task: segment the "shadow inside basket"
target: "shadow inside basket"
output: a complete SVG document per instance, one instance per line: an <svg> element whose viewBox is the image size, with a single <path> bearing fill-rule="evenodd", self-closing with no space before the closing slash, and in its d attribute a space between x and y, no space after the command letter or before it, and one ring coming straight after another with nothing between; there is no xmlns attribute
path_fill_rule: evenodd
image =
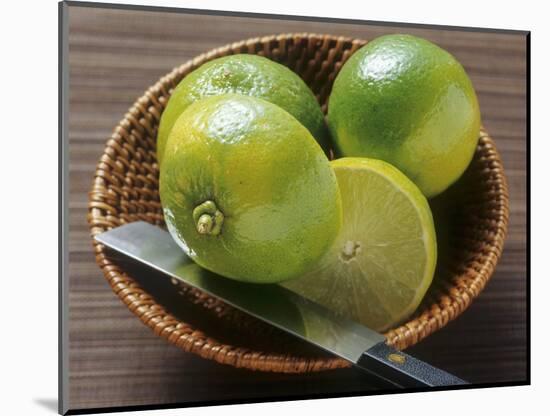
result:
<svg viewBox="0 0 550 416"><path fill-rule="evenodd" d="M154 298L156 302L164 307L168 313L196 330L206 334L216 342L248 350L263 351L274 354L291 355L306 358L330 358L330 354L254 317L240 311L201 291L169 277L161 272L150 268L106 248L105 253L110 260L135 280L146 293Z"/></svg>

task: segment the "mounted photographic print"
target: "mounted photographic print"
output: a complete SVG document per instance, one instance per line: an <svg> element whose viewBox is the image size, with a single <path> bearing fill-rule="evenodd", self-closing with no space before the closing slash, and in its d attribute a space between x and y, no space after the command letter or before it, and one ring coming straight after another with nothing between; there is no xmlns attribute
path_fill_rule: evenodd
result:
<svg viewBox="0 0 550 416"><path fill-rule="evenodd" d="M60 171L62 204L60 306L60 413L67 414L366 395L529 384L528 313L528 116L529 32L206 11L68 1L60 3Z"/></svg>

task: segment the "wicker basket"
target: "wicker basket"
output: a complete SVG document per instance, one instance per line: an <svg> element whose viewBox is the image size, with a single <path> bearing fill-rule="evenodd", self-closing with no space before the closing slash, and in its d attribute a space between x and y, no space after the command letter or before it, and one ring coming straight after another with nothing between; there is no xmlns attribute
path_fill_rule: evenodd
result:
<svg viewBox="0 0 550 416"><path fill-rule="evenodd" d="M137 100L116 128L108 141L98 164L89 198L88 220L92 236L125 223L142 220L164 227L158 192L158 168L155 152L155 138L160 117L172 90L186 74L208 61L218 57L239 53L257 54L268 57L289 67L301 76L314 92L325 112L327 99L334 79L342 65L365 41L327 35L303 34L289 34L246 40L216 49L195 58L163 77ZM445 193L431 202L436 222L444 231L438 229L439 255L436 277L422 304L408 322L392 329L385 334L388 344L400 349L409 347L441 328L464 311L484 287L493 272L502 250L508 219L508 199L506 182L501 161L491 137L482 129L474 159L463 177ZM309 346L194 289L180 285L177 291L171 286L171 303L162 297L163 304L156 302L162 296L150 292L139 276L122 261L108 256L104 247L94 242L96 260L113 290L129 309L158 335L181 348L217 362L254 370L297 373L347 367L349 363Z"/></svg>

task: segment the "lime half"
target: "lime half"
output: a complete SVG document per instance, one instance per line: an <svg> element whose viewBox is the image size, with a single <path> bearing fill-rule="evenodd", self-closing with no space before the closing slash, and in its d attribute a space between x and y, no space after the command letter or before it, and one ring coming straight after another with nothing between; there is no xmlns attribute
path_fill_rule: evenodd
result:
<svg viewBox="0 0 550 416"><path fill-rule="evenodd" d="M341 231L334 244L315 269L302 277L282 284L307 298L378 331L383 331L402 321L415 311L430 285L435 271L437 247L433 218L427 201L419 189L400 171L386 162L363 158L343 158L331 162L337 177L342 199L344 221Z"/></svg>

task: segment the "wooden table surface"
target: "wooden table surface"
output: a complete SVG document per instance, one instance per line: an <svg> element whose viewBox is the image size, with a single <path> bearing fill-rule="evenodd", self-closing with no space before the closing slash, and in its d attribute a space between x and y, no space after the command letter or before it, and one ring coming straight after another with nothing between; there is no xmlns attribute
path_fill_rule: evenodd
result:
<svg viewBox="0 0 550 416"><path fill-rule="evenodd" d="M69 61L70 66L69 159L69 339L70 408L74 409L267 397L365 392L371 388L369 380L356 370L348 369L305 375L268 374L232 368L184 352L155 335L130 312L111 290L94 260L86 218L87 193L91 185L94 169L106 141L114 127L137 97L160 77L179 64L209 49L249 37L287 32L329 33L368 39L387 33L403 32L419 35L438 43L457 57L470 75L479 97L484 125L494 138L501 153L509 181L511 218L504 253L492 280L468 310L456 320L408 351L422 359L476 383L526 380L527 375L526 230L526 69L526 38L523 34L469 32L420 28L295 21L105 9L69 6Z"/></svg>

